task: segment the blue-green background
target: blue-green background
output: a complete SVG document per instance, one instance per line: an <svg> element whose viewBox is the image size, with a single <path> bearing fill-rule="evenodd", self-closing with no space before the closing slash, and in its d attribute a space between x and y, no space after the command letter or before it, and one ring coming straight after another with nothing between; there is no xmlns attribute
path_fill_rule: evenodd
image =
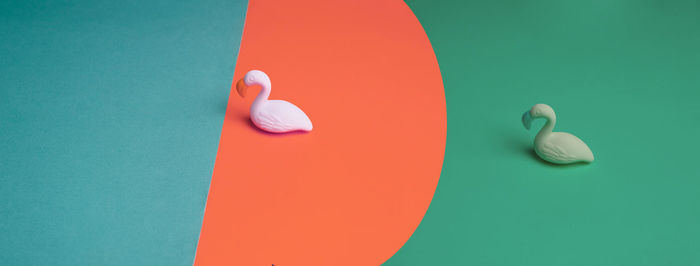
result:
<svg viewBox="0 0 700 266"><path fill-rule="evenodd" d="M689 0L596 0L592 1L552 0L525 1L517 0L489 0L445 1L413 0L407 2L423 25L436 53L443 77L447 103L447 146L441 178L430 208L414 235L386 265L666 265L700 265L700 93L700 2ZM538 102L550 104L558 114L557 131L571 132L585 141L597 157L592 165L558 167L544 163L532 155L531 143L542 122L533 125L533 131L526 131L519 120L522 113Z"/></svg>
<svg viewBox="0 0 700 266"><path fill-rule="evenodd" d="M102 1L66 1L30 0L26 1L3 1L0 5L0 265L191 265L193 261L230 86L245 14L246 1Z"/></svg>

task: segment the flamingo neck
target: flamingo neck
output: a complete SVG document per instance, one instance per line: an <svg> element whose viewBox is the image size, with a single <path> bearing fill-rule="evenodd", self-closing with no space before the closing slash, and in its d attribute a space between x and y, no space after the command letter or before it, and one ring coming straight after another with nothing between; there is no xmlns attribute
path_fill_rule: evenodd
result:
<svg viewBox="0 0 700 266"><path fill-rule="evenodd" d="M544 137L552 132L556 122L556 117L552 115L548 115L543 116L547 121L543 127L540 130L537 135L535 139L538 140L544 138Z"/></svg>
<svg viewBox="0 0 700 266"><path fill-rule="evenodd" d="M260 108L261 104L267 101L269 97L271 90L271 84L267 83L269 84L258 84L262 87L251 106L251 111L256 110L259 106Z"/></svg>

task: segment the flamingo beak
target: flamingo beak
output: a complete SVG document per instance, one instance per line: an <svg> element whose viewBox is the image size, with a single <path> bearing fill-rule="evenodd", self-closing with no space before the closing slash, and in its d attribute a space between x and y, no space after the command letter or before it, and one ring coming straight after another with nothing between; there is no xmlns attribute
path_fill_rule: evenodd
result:
<svg viewBox="0 0 700 266"><path fill-rule="evenodd" d="M531 127L532 119L533 121L531 114L530 115L530 110L529 110L525 112L522 117L522 122L525 128L529 130Z"/></svg>
<svg viewBox="0 0 700 266"><path fill-rule="evenodd" d="M241 97L245 97L247 93L247 90L248 86L244 81L244 79L240 79L237 83L236 85L236 89L238 93Z"/></svg>

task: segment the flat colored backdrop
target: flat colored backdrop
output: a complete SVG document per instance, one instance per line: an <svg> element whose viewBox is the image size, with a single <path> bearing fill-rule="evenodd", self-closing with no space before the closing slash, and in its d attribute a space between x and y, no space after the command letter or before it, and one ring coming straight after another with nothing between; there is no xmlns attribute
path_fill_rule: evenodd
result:
<svg viewBox="0 0 700 266"><path fill-rule="evenodd" d="M223 121L245 14L246 1L1 1L0 6L0 158L0 265L192 265Z"/></svg>
<svg viewBox="0 0 700 266"><path fill-rule="evenodd" d="M587 1L441 1L406 1L425 29L440 64L447 104L447 143L441 176L432 202L418 229L386 265L700 265L700 171L696 164L700 130L700 6L697 1ZM11 265L191 265L226 108L246 3L235 1L144 2L140 1L7 1L0 4L0 236L0 263ZM556 130L572 132L583 139L596 153L596 162L586 166L559 167L541 162L531 151L531 143L540 120L528 133L519 122L521 113L540 101L552 105L559 116Z"/></svg>
<svg viewBox="0 0 700 266"><path fill-rule="evenodd" d="M385 265L700 265L700 169L697 162L700 142L700 3L696 1L557 1L553 0L531 1L432 1L407 1L425 29L436 53L444 82L447 104L447 144L442 174L430 208L414 235ZM521 114L536 103L549 103L559 116L555 130L571 132L584 140L596 154L596 162L586 166L557 167L544 163L532 155L531 144L536 131L525 131L520 121ZM541 121L532 128L541 128Z"/></svg>

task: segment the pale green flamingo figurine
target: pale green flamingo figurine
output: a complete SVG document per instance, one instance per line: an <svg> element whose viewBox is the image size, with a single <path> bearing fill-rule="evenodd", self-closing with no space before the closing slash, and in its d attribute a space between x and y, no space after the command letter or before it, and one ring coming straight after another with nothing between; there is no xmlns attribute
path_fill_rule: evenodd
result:
<svg viewBox="0 0 700 266"><path fill-rule="evenodd" d="M538 133L535 138L534 143L534 149L538 156L549 162L557 164L566 164L580 162L592 162L594 158L593 154L589 147L581 140L577 137L569 133L563 132L552 132L556 122L556 116L554 110L549 106L545 104L536 104L529 110L524 113L522 117L522 122L526 129L530 129L532 120L539 118L543 118L548 119L546 123Z"/></svg>

